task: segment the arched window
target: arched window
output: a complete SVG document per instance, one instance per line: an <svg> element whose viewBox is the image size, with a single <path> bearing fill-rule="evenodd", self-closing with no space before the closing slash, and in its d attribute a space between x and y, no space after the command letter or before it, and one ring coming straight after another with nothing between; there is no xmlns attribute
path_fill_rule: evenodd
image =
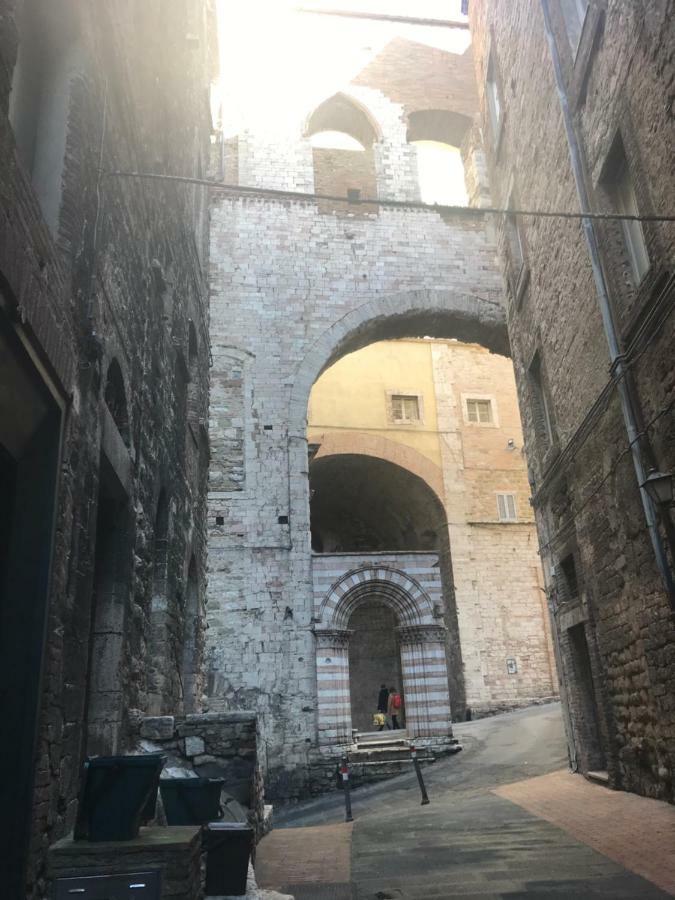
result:
<svg viewBox="0 0 675 900"><path fill-rule="evenodd" d="M462 147L471 127L471 119L460 114L444 110L426 110L411 113L408 120L408 142L416 146L420 195L422 202L462 206L467 205L467 195Z"/></svg>
<svg viewBox="0 0 675 900"><path fill-rule="evenodd" d="M354 202L362 198L376 198L377 190L373 146L380 136L374 121L362 107L344 94L338 93L321 104L309 118L305 135L311 139L313 156L315 193L352 200L349 205L328 201L320 201L319 212L357 215L358 207ZM372 215L373 209L369 207L367 212Z"/></svg>
<svg viewBox="0 0 675 900"><path fill-rule="evenodd" d="M130 448L130 432L128 408L122 372L117 360L113 359L108 369L104 394L105 402L126 446Z"/></svg>

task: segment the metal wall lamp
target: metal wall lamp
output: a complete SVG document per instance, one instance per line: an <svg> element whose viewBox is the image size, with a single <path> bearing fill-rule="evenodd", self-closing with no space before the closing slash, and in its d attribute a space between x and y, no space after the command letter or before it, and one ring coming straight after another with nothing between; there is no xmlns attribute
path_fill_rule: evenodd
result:
<svg viewBox="0 0 675 900"><path fill-rule="evenodd" d="M674 481L672 472L664 473L655 469L651 469L645 480L641 485L646 491L654 503L660 507L668 507L673 505L674 495Z"/></svg>

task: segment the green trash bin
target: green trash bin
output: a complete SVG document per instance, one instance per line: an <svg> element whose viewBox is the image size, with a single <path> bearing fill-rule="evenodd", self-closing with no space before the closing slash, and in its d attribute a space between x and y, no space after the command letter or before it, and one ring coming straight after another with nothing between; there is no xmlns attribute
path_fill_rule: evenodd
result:
<svg viewBox="0 0 675 900"><path fill-rule="evenodd" d="M84 764L82 784L74 836L76 840L88 840L92 842L132 840L138 836L140 826L157 793L160 774L167 758L164 754L145 754L128 756L96 757L88 758Z"/></svg>
<svg viewBox="0 0 675 900"><path fill-rule="evenodd" d="M204 831L203 846L207 856L206 863L206 895L240 896L246 894L248 867L254 836L253 828L245 822L232 821L230 822L214 822L207 825Z"/></svg>
<svg viewBox="0 0 675 900"><path fill-rule="evenodd" d="M221 793L224 782L223 778L186 777L182 778L165 778L160 780L160 791L168 825L201 825L222 819Z"/></svg>

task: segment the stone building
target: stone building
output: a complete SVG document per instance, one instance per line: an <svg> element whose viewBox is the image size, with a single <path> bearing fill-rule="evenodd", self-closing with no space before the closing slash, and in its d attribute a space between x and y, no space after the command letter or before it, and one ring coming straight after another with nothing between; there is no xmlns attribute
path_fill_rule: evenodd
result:
<svg viewBox="0 0 675 900"><path fill-rule="evenodd" d="M512 215L500 222L499 237L512 351L525 432L528 462L547 581L561 653L571 757L579 771L607 770L610 785L675 801L675 657L672 508L654 502L643 485L652 468L667 475L675 470L675 367L673 363L675 224L657 219L675 213L673 86L675 34L675 7L672 2L508 0L471 0L470 11L484 139L494 205L519 209L603 213L657 218L601 221Z"/></svg>
<svg viewBox="0 0 675 900"><path fill-rule="evenodd" d="M435 720L447 728L449 703L453 719L526 704L556 694L555 666L548 628L548 614L529 493L513 370L510 360L477 346L453 341L417 340L378 342L339 360L316 381L310 396L308 420L313 570L317 638L323 638L322 629L337 631L332 640L342 638L344 669L324 665L326 638L317 647L318 732L323 743L350 736L352 727L369 732L377 690L381 683L403 685L405 717L415 735ZM403 620L409 607L418 607L415 583L443 610L439 652L427 670L406 648L411 642ZM338 627L351 594L345 594L331 613L322 601L335 585L347 583L354 572L377 573L389 566L411 585L404 612L365 579L344 631ZM423 686L435 700L429 711L421 710ZM335 707L342 672L347 675L342 706Z"/></svg>
<svg viewBox="0 0 675 900"><path fill-rule="evenodd" d="M427 336L476 343L498 355L509 353L502 280L496 265L495 230L483 215L419 208L423 140L450 147L461 164L466 200L474 210L489 199L477 112L474 66L467 27L447 30L441 45L418 30L369 36L365 49L335 21L296 15L280 42L242 52L234 38L230 52L252 67L232 87L255 83L250 95L227 98L219 157L221 181L230 188L214 192L211 225L211 370L208 623L207 650L207 709L250 708L258 710L267 747L267 786L275 796L302 796L319 740L342 739L349 729L345 690L346 648L342 633L370 589L388 597L406 631L403 653L426 670L413 732L440 740L449 738L448 692L453 693L460 715L466 703L449 569L442 589L432 553L422 566L421 582L411 583L394 565L361 567L340 584L311 549L307 409L312 386L327 368L349 353L383 339ZM472 703L492 705L476 647L465 646ZM475 548L458 526L444 563L473 554L488 531L477 528ZM328 695L318 699L318 683L337 674L343 704L338 724ZM450 647L450 679L426 679L432 665L442 665ZM506 679L506 648L501 644L495 654L500 678ZM436 509L441 516L447 493L437 477ZM477 599L466 567L464 573L467 605ZM525 593L540 613L528 571ZM310 76L303 69L318 53L321 60ZM321 193L322 199L293 197L292 192ZM317 676L317 659L334 668ZM261 67L277 76L260 84ZM540 657L543 670L549 665L542 638ZM265 27L276 35L283 30L276 20ZM283 57L275 69L274 47ZM294 79L285 91L284 77Z"/></svg>
<svg viewBox="0 0 675 900"><path fill-rule="evenodd" d="M0 655L3 727L2 876L3 897L42 897L45 849L73 827L81 762L85 754L126 750L133 711L172 711L193 706L199 693L200 609L205 578L204 508L209 448L206 435L209 343L204 267L206 260L206 196L195 187L115 176L116 170L198 175L206 165L211 129L209 89L215 66L213 11L210 0L146 0L142 3L82 3L75 0L5 0L0 5L0 177L3 218L0 233Z"/></svg>

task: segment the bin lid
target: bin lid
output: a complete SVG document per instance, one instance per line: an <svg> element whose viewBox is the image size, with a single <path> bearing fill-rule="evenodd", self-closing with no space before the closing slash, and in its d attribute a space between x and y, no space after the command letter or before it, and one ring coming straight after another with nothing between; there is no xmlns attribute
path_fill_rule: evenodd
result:
<svg viewBox="0 0 675 900"><path fill-rule="evenodd" d="M108 768L124 766L129 767L142 766L163 767L168 758L165 754L159 753L146 754L119 756L102 756L88 757L85 762L85 766L93 768Z"/></svg>
<svg viewBox="0 0 675 900"><path fill-rule="evenodd" d="M206 827L211 831L230 831L234 830L239 831L252 831L251 826L244 822L228 821L218 821L207 823Z"/></svg>

